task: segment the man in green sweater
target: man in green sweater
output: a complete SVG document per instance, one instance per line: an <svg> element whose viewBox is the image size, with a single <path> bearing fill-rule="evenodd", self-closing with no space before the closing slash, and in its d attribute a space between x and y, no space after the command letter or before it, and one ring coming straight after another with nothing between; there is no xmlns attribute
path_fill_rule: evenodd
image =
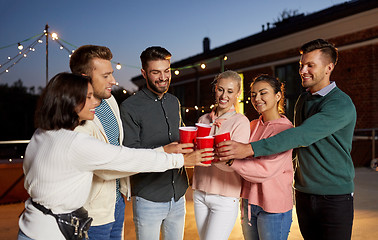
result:
<svg viewBox="0 0 378 240"><path fill-rule="evenodd" d="M244 144L232 141L221 143L218 147L224 146L219 154L221 161L228 161L228 165L232 163L231 159L240 159L250 156L256 157L270 155L296 148L296 170L295 174L296 208L300 230L305 239L333 239L351 239L354 210L353 206L354 176L354 168L350 153L351 151L353 134L356 121L356 110L350 97L340 90L335 83L330 81L330 76L337 62L338 54L337 50L333 45L322 39L317 39L304 44L300 50L301 56L299 73L301 77L303 87L307 88L307 92L303 93L298 99L295 109L295 128L289 129L269 138L248 144Z"/></svg>

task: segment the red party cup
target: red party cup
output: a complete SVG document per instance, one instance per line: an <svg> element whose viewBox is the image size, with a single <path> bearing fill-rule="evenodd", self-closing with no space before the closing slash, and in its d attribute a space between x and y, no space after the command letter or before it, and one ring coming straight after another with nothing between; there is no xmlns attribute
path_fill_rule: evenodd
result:
<svg viewBox="0 0 378 240"><path fill-rule="evenodd" d="M211 125L209 124L198 123L194 124L197 126L197 137L205 137L210 135L211 127Z"/></svg>
<svg viewBox="0 0 378 240"><path fill-rule="evenodd" d="M194 144L196 139L197 133L197 128L195 127L181 127L179 128L180 138L180 143L192 143Z"/></svg>
<svg viewBox="0 0 378 240"><path fill-rule="evenodd" d="M207 137L197 137L196 140L197 145L197 149L212 148L214 147L214 137L210 136L205 136ZM211 160L207 160L209 161L202 161L202 163L207 164L211 164Z"/></svg>
<svg viewBox="0 0 378 240"><path fill-rule="evenodd" d="M215 145L219 144L221 142L230 140L230 134L229 132L225 132L227 133L219 134L215 135L214 138Z"/></svg>

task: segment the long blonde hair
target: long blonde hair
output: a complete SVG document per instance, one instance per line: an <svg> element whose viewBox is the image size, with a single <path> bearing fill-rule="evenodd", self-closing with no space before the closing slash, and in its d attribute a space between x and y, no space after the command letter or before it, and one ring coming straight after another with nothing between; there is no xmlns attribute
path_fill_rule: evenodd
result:
<svg viewBox="0 0 378 240"><path fill-rule="evenodd" d="M227 70L227 71L217 74L214 79L213 84L213 91L215 91L216 86L220 79L224 79L227 78L231 79L236 82L237 82L239 95L240 93L241 88L241 84L242 80L240 76L237 72L231 70ZM235 101L233 104L235 108L236 112L240 113L239 112L239 108L238 99L237 97Z"/></svg>

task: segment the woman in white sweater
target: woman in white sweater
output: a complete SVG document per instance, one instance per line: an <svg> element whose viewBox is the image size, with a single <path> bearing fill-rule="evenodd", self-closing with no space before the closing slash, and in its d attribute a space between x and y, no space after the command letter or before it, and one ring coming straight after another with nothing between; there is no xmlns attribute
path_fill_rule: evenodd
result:
<svg viewBox="0 0 378 240"><path fill-rule="evenodd" d="M19 222L20 229L18 239L53 239L57 240L65 238L59 228L56 219L51 215L42 213L32 201L50 210L55 214L64 214L72 212L82 207L88 198L94 170L114 171L114 178L120 177L120 175L127 176L140 172L159 172L174 168L185 166L201 165L202 158L213 155L205 152L213 149L205 149L186 154L168 154L152 150L134 149L104 143L88 135L72 131L77 126L87 120L93 119L95 108L98 104L98 100L94 98L92 85L89 78L67 73L60 73L51 79L41 96L35 119L37 128L27 148L23 165L25 176L24 186L31 197L25 202L25 210L21 216Z"/></svg>

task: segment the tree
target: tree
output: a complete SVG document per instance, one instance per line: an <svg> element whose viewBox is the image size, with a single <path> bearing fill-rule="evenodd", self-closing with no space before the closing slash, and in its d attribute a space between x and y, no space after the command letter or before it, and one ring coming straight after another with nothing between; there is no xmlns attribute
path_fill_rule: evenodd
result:
<svg viewBox="0 0 378 240"><path fill-rule="evenodd" d="M24 86L22 80L20 79L10 87L6 84L0 86L0 140L25 140L30 139L34 131L34 113L36 106L38 95L28 93L28 88Z"/></svg>

